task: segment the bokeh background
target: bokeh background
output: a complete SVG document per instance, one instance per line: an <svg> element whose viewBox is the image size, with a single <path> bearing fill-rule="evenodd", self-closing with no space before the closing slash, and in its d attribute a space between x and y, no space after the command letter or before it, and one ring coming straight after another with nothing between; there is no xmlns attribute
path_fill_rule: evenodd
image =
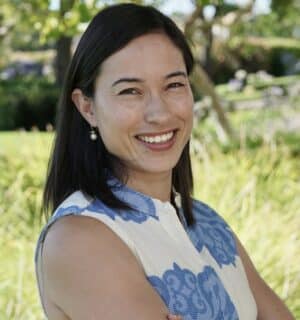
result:
<svg viewBox="0 0 300 320"><path fill-rule="evenodd" d="M228 1L182 0L141 1L131 2L151 4L173 17L185 34L193 49L196 61L196 67L191 79L195 100L195 122L191 146L195 176L194 196L212 205L224 217L243 242L261 275L285 302L296 317L300 319L300 94L300 3L296 0L232 0ZM70 58L81 34L94 14L107 5L124 1L74 0L1 0L0 19L0 319L34 320L43 318L35 280L33 257L38 234L45 220L40 214L41 199L48 160L55 129L55 118L59 93Z"/></svg>

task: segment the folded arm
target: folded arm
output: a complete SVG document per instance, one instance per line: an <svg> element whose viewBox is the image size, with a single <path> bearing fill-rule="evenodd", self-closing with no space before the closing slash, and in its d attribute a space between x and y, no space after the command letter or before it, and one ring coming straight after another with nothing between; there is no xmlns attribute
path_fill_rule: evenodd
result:
<svg viewBox="0 0 300 320"><path fill-rule="evenodd" d="M258 320L294 320L294 318L288 309L281 300L275 293L266 283L260 276L254 266L246 251L236 236L236 241L239 254L241 258L246 272L250 287L257 305L258 311Z"/></svg>

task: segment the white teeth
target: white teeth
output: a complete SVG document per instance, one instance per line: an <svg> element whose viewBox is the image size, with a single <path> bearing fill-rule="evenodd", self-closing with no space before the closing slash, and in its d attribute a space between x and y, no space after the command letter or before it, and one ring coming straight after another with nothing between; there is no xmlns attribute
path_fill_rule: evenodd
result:
<svg viewBox="0 0 300 320"><path fill-rule="evenodd" d="M169 141L173 136L174 135L174 131L173 131L166 134L154 136L149 137L147 136L138 136L138 138L148 143L160 143Z"/></svg>

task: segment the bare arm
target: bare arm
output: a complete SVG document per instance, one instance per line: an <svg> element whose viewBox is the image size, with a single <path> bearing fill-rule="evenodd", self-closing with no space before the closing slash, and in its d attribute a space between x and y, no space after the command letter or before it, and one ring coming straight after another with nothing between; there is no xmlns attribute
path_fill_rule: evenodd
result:
<svg viewBox="0 0 300 320"><path fill-rule="evenodd" d="M257 305L258 311L258 320L294 320L294 318L282 301L280 299L265 282L260 276L255 268L246 251L236 236L236 241L238 249L239 254L242 260L247 276L249 283L251 289Z"/></svg>
<svg viewBox="0 0 300 320"><path fill-rule="evenodd" d="M142 269L129 249L117 235L101 222L96 222L93 218L71 216L62 218L51 227L45 240L43 257L44 281L44 287L47 297L72 320L98 320L102 319L111 320L127 319L134 320L153 320L166 319L168 310L159 296L146 279ZM48 320L57 320L54 316Z"/></svg>

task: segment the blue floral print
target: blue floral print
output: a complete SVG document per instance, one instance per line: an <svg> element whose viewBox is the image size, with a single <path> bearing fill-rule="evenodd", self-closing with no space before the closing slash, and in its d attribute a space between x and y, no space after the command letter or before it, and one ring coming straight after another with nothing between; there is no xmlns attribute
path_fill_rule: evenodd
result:
<svg viewBox="0 0 300 320"><path fill-rule="evenodd" d="M188 269L182 269L175 263L173 263L173 269L170 269L164 272L162 278L155 276L149 276L148 279L151 284L158 292L161 297L172 313L180 315L186 320L238 320L237 312L228 294L225 290L215 271L207 265L202 272L196 275Z"/></svg>
<svg viewBox="0 0 300 320"><path fill-rule="evenodd" d="M199 201L193 201L193 206L196 223L193 227L189 227L187 231L192 241L199 252L203 249L204 245L220 266L231 264L235 266L235 257L238 255L234 238L231 230L224 220L213 210L203 203Z"/></svg>

